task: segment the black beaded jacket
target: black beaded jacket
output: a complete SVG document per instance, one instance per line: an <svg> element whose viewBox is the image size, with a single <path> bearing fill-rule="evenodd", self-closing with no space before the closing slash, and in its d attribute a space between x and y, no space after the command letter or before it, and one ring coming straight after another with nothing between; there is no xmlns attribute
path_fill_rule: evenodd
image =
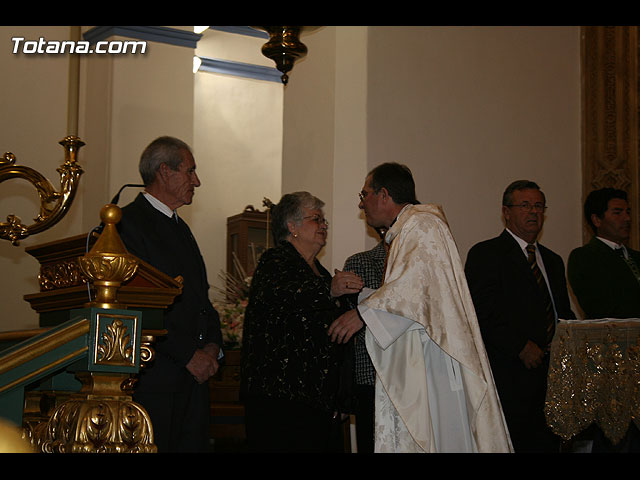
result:
<svg viewBox="0 0 640 480"><path fill-rule="evenodd" d="M330 341L327 331L331 323L342 311L339 301L331 298L331 275L316 258L315 263L322 276L317 276L291 243L286 241L263 253L252 279L248 304L245 314L243 336L241 382L241 393L245 399L247 395L267 397L300 402L312 407L330 411L335 408L335 397L338 386L340 348Z"/></svg>

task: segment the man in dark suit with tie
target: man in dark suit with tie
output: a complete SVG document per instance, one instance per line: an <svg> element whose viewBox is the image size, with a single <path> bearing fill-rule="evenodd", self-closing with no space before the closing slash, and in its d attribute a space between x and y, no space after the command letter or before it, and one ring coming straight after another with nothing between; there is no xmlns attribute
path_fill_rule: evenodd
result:
<svg viewBox="0 0 640 480"><path fill-rule="evenodd" d="M478 243L468 253L465 272L515 452L559 452L560 440L546 425L544 409L549 361L549 349L557 318L570 319L575 318L570 306L562 258L536 241L543 225L546 206L544 194L534 182L522 180L510 184L503 194L502 209L506 228L498 237Z"/></svg>
<svg viewBox="0 0 640 480"><path fill-rule="evenodd" d="M640 318L640 280L638 272L640 265L640 252L631 249L626 245L629 241L631 228L631 215L626 192L612 188L604 188L591 192L586 199L584 207L585 219L595 234L587 244L572 251L568 260L568 280L586 319L611 318Z"/></svg>
<svg viewBox="0 0 640 480"><path fill-rule="evenodd" d="M160 137L152 142L142 153L139 168L146 189L133 202L123 208L122 219L118 226L120 235L129 252L173 278L180 276L184 279L182 292L164 314L166 336L159 337L155 346L156 356L152 365L142 370L133 398L149 412L154 430L154 440L159 452L202 452L208 450L210 409L208 379L217 372L222 342L219 318L208 297L209 286L204 263L197 244L188 226L177 214L177 208L192 202L195 188L200 185L193 156L189 147L181 140L171 137Z"/></svg>
<svg viewBox="0 0 640 480"><path fill-rule="evenodd" d="M586 198L584 208L585 219L595 234L587 244L572 251L568 260L568 280L586 319L615 318L640 318L640 253L626 246L630 238L631 224L630 208L626 191L610 188L603 188L591 192ZM600 429L595 427L590 430L593 440L592 452L640 452L640 433L635 425L631 424L626 436L615 446L606 438Z"/></svg>

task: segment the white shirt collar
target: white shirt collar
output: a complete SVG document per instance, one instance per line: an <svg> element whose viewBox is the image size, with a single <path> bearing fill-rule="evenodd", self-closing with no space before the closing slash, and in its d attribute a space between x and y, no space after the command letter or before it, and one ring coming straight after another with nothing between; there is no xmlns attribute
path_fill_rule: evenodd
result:
<svg viewBox="0 0 640 480"><path fill-rule="evenodd" d="M171 210L168 206L156 198L148 192L143 192L143 196L147 199L152 206L162 213L171 218L173 217L177 217L177 213L175 210Z"/></svg>
<svg viewBox="0 0 640 480"><path fill-rule="evenodd" d="M526 241L515 234L508 228L506 228L506 229L518 243L522 250L526 253L526 248L529 244ZM534 243L532 244L536 246L536 251L537 249L537 241L532 242Z"/></svg>
<svg viewBox="0 0 640 480"><path fill-rule="evenodd" d="M622 248L625 255L626 257L627 253L626 248L624 244L619 244L610 240L597 236L596 237L597 239L601 241L606 245L615 250Z"/></svg>

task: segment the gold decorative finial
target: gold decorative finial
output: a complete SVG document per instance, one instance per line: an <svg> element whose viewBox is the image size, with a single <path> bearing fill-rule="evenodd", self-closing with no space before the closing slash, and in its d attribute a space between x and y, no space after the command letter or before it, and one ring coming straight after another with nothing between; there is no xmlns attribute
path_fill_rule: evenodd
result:
<svg viewBox="0 0 640 480"><path fill-rule="evenodd" d="M89 307L110 308L126 308L126 306L118 303L117 298L117 291L122 283L132 278L138 268L138 262L135 256L128 253L116 229L116 224L122 219L122 211L117 205L107 204L101 209L100 216L105 228L89 253L79 259L80 267L85 275L90 279L96 288L96 296L95 300L84 305Z"/></svg>

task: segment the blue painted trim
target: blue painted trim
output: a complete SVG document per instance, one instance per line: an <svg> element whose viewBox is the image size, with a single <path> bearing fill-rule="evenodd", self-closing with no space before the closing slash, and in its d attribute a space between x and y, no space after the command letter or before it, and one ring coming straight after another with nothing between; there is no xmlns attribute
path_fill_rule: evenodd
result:
<svg viewBox="0 0 640 480"><path fill-rule="evenodd" d="M238 76L281 83L281 79L282 73L275 68L225 60L216 59L204 57L200 57L202 62L200 66L199 71L218 73L229 75Z"/></svg>
<svg viewBox="0 0 640 480"><path fill-rule="evenodd" d="M267 32L255 29L249 26L209 26L209 28L215 30L224 32L237 34L267 39L269 39Z"/></svg>
<svg viewBox="0 0 640 480"><path fill-rule="evenodd" d="M94 43L108 38L114 36L120 36L161 43L192 48L196 48L198 40L203 36L192 32L165 27L149 26L97 26L84 33L83 37L87 42Z"/></svg>

